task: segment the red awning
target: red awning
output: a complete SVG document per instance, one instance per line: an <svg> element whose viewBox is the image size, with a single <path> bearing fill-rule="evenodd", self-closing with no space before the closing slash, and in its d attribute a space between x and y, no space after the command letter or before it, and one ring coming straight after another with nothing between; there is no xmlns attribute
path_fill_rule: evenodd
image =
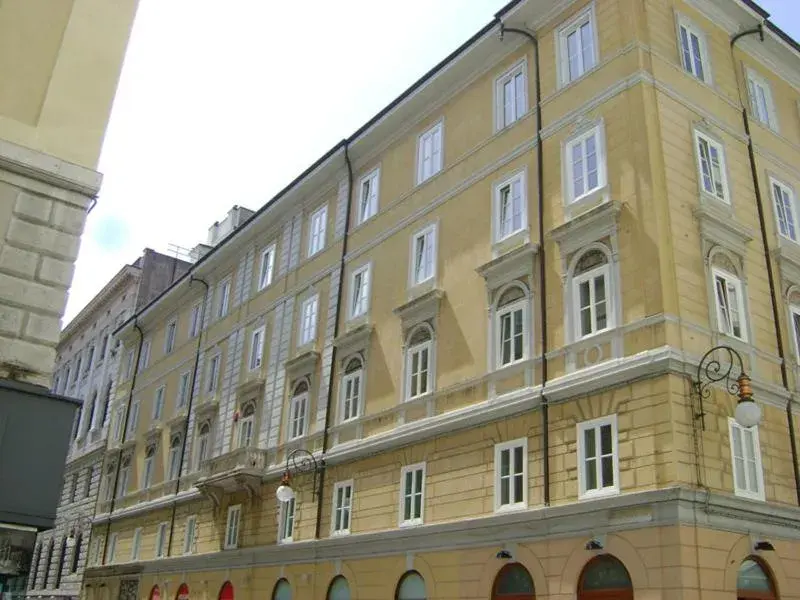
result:
<svg viewBox="0 0 800 600"><path fill-rule="evenodd" d="M189 600L189 589L186 583L180 585L177 592L176 596L176 600Z"/></svg>
<svg viewBox="0 0 800 600"><path fill-rule="evenodd" d="M222 586L219 593L219 600L234 600L234 590L232 584L227 580Z"/></svg>

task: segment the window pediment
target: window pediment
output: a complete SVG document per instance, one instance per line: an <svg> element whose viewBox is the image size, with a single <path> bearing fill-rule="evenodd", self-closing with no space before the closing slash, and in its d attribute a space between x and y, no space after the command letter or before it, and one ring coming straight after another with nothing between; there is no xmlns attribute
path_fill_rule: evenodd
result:
<svg viewBox="0 0 800 600"><path fill-rule="evenodd" d="M196 413L199 420L202 417L208 418L217 414L218 404L217 400L207 400L199 404L197 408Z"/></svg>
<svg viewBox="0 0 800 600"><path fill-rule="evenodd" d="M800 246L788 240L781 239L772 253L778 263L781 275L785 282L800 286Z"/></svg>
<svg viewBox="0 0 800 600"><path fill-rule="evenodd" d="M611 201L599 205L575 217L552 230L549 236L559 245L562 256L567 256L600 239L611 236L616 233L620 214L622 210L622 204L618 201Z"/></svg>
<svg viewBox="0 0 800 600"><path fill-rule="evenodd" d="M187 417L187 410L184 408L179 411L170 419L166 422L166 426L174 433L178 431L182 431L183 425L185 424Z"/></svg>
<svg viewBox="0 0 800 600"><path fill-rule="evenodd" d="M438 315L442 301L445 296L445 292L437 287L427 292L394 309L394 313L401 319L402 323L403 329L406 330L420 323L433 319Z"/></svg>
<svg viewBox="0 0 800 600"><path fill-rule="evenodd" d="M511 280L531 275L533 271L533 259L539 250L539 245L530 242L477 267L476 271L486 282L487 287L492 290Z"/></svg>
<svg viewBox="0 0 800 600"><path fill-rule="evenodd" d="M736 222L729 213L710 205L704 204L697 208L693 212L699 223L701 238L706 241L716 244L738 255L742 253L742 247L754 238L751 230Z"/></svg>
<svg viewBox="0 0 800 600"><path fill-rule="evenodd" d="M237 386L236 391L237 396L241 397L259 393L262 390L265 383L265 379L262 372L260 370L247 375L244 381Z"/></svg>
<svg viewBox="0 0 800 600"><path fill-rule="evenodd" d="M319 361L320 354L312 350L303 353L289 360L285 364L285 371L289 380L294 380L306 375L313 374Z"/></svg>
<svg viewBox="0 0 800 600"><path fill-rule="evenodd" d="M345 355L349 355L353 353L365 350L368 347L371 334L373 330L373 326L368 324L363 324L354 328L339 336L333 341L333 345L341 352Z"/></svg>
<svg viewBox="0 0 800 600"><path fill-rule="evenodd" d="M160 422L153 422L146 433L144 437L146 444L157 444L160 438L163 427Z"/></svg>

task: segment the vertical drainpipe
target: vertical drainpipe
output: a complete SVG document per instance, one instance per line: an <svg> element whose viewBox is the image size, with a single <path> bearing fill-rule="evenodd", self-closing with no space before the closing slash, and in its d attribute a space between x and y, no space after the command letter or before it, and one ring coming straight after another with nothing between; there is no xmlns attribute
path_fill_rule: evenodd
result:
<svg viewBox="0 0 800 600"><path fill-rule="evenodd" d="M353 172L349 154L349 140L343 140L344 156L347 169L348 184L347 189L347 199L345 205L345 218L339 269L340 277L335 311L333 339L335 340L339 333L339 326L344 286L345 267L350 220L353 180ZM322 447L323 458L328 448L329 438L329 431L333 401L334 378L337 350L334 344L332 350L328 382L327 401ZM323 503L323 496L325 480L325 469L320 470L317 494L317 506L315 528L315 540L320 538Z"/></svg>
<svg viewBox="0 0 800 600"><path fill-rule="evenodd" d="M192 409L194 392L198 375L197 369L198 367L202 341L204 331L203 324L207 301L209 296L209 284L204 280L190 273L189 282L189 288L194 281L203 285L205 289L199 317L200 321L200 329L198 337L190 387L188 393L188 399L186 417L182 440L183 447L180 456L178 472L178 479L175 485L175 498L172 504L169 532L167 543L167 557L171 556L171 551L177 506L177 496L180 491L180 484L181 476L188 446L189 427L190 417Z"/></svg>
<svg viewBox="0 0 800 600"><path fill-rule="evenodd" d="M756 27L737 33L730 39L730 48L732 60L736 74L737 90L740 96L741 111L747 142L748 154L753 182L766 268L769 286L776 341L780 362L781 375L783 387L790 392L786 409L797 500L800 506L800 469L798 462L791 393L789 387L785 353L780 325L780 312L769 246L765 215L761 193L748 115L745 104L741 99L741 93L736 60L734 54L734 46L739 39L747 35L758 34L762 43L764 39L763 24L761 23Z"/></svg>
<svg viewBox="0 0 800 600"><path fill-rule="evenodd" d="M128 396L126 409L122 427L122 438L121 443L125 443L125 436L127 435L128 423L137 376L139 369L139 365L144 337L143 332L138 323L138 316L135 314L133 325L139 335L139 339L136 354L136 359L132 376L130 391ZM101 566L106 563L107 542L111 526L111 514L113 513L117 496L117 489L122 460L122 451L120 451L115 470L113 481L110 508L103 544Z"/></svg>
<svg viewBox="0 0 800 600"><path fill-rule="evenodd" d="M500 33L501 41L505 32L517 33L526 37L532 43L534 51L535 87L535 105L537 164L538 220L539 248L539 278L542 363L542 395L541 399L543 432L542 436L543 474L544 481L543 488L543 502L545 506L550 506L550 473L549 450L549 404L545 392L545 388L548 378L548 363L547 359L548 347L546 278L545 270L546 264L545 258L544 195L543 151L542 142L541 90L538 40L534 34L526 30L517 28L507 27L500 21Z"/></svg>

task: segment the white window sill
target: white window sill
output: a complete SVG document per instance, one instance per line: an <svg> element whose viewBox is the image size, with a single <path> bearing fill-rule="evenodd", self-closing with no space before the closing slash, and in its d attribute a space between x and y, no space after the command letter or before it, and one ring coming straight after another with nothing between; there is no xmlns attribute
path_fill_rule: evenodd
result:
<svg viewBox="0 0 800 600"><path fill-rule="evenodd" d="M733 208L729 199L722 199L715 195L707 191L701 187L699 193L700 202L703 204L715 206L729 213L733 213Z"/></svg>
<svg viewBox="0 0 800 600"><path fill-rule="evenodd" d="M619 495L619 489L616 487L611 487L607 488L602 488L585 492L583 494L579 494L578 501L589 501L602 498Z"/></svg>
<svg viewBox="0 0 800 600"><path fill-rule="evenodd" d="M735 496L746 499L759 502L766 502L764 494L755 494L742 490L735 490L734 492Z"/></svg>
<svg viewBox="0 0 800 600"><path fill-rule="evenodd" d="M501 513L514 512L526 510L528 506L526 502L521 502L517 503L498 506L495 509L495 513Z"/></svg>
<svg viewBox="0 0 800 600"><path fill-rule="evenodd" d="M407 397L403 399L403 403L410 403L418 401L422 401L429 398L433 395L432 389L431 391L411 397Z"/></svg>
<svg viewBox="0 0 800 600"><path fill-rule="evenodd" d="M566 204L566 209L571 219L590 210L595 207L608 202L610 200L609 187L607 183L602 186L598 187L587 193L577 198L569 200Z"/></svg>
<svg viewBox="0 0 800 600"><path fill-rule="evenodd" d="M350 530L341 530L337 531L333 531L331 534L332 538L333 537L347 536L350 535Z"/></svg>
<svg viewBox="0 0 800 600"><path fill-rule="evenodd" d="M404 528L409 528L418 527L424 524L422 519L411 519L413 520L403 521L399 522L399 527Z"/></svg>
<svg viewBox="0 0 800 600"><path fill-rule="evenodd" d="M492 254L493 258L497 258L520 246L530 242L530 229L526 227L496 241L492 244Z"/></svg>

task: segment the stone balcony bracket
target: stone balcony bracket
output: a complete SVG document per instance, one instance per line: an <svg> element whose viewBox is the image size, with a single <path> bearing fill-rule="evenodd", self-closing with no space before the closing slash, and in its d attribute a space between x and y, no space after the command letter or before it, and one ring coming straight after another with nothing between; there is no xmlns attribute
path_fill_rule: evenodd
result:
<svg viewBox="0 0 800 600"><path fill-rule="evenodd" d="M202 463L200 471L200 477L195 484L199 491L210 499L216 508L220 507L223 495L241 490L247 491L248 497L252 500L260 495L261 482L268 463L267 450L253 447L245 447L236 449L216 457L210 458Z"/></svg>

